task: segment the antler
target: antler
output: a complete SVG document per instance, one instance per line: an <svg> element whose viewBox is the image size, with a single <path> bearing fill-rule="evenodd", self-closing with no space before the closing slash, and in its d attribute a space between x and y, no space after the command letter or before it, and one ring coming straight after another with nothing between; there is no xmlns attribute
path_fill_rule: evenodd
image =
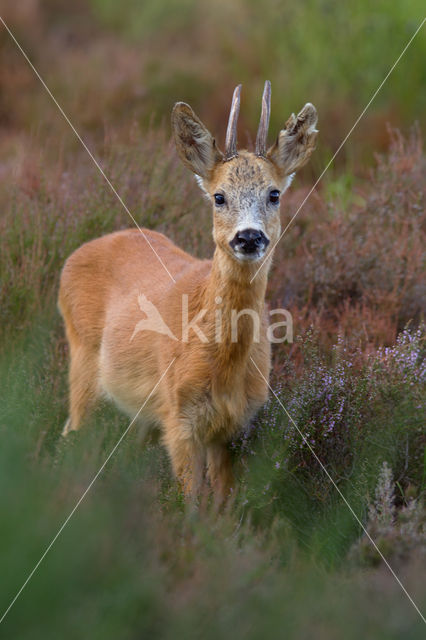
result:
<svg viewBox="0 0 426 640"><path fill-rule="evenodd" d="M266 153L267 139L269 124L271 104L271 83L267 80L264 86L264 90L262 100L262 108L259 126L256 141L256 146L255 151L257 156L266 157Z"/></svg>
<svg viewBox="0 0 426 640"><path fill-rule="evenodd" d="M240 106L241 83L235 89L233 95L227 130L226 134L225 151L225 161L230 160L238 155L237 150L237 124Z"/></svg>

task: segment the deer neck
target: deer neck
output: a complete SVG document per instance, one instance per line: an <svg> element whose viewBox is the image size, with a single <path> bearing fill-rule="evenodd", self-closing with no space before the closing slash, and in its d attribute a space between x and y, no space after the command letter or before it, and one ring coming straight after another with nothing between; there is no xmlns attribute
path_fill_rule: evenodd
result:
<svg viewBox="0 0 426 640"><path fill-rule="evenodd" d="M210 338L208 347L211 361L217 372L217 378L221 380L223 385L231 384L231 378L241 376L239 365L243 366L247 363L254 342L259 340L262 332L267 275L269 264L264 266L251 283L251 281L260 264L240 263L220 249L216 247L210 274L204 284L204 293L201 297L207 311L206 316Z"/></svg>
<svg viewBox="0 0 426 640"><path fill-rule="evenodd" d="M206 306L210 309L213 305L215 309L221 308L225 318L230 317L232 310L239 312L245 309L251 309L259 313L263 310L267 281L268 264L263 267L253 280L260 263L255 264L238 262L221 249L216 248L213 259L211 271L208 280L205 293Z"/></svg>

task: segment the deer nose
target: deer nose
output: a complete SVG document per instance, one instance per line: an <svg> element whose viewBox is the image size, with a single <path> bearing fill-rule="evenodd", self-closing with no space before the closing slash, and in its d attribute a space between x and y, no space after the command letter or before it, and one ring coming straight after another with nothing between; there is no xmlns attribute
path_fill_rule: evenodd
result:
<svg viewBox="0 0 426 640"><path fill-rule="evenodd" d="M253 229L248 229L238 231L230 243L231 248L235 251L243 252L247 254L254 253L262 249L266 249L269 243L269 240L261 230Z"/></svg>

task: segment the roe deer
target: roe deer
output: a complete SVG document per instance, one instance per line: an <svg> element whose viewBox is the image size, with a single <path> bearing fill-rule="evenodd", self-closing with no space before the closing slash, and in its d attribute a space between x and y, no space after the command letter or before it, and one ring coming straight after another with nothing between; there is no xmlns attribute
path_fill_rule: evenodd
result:
<svg viewBox="0 0 426 640"><path fill-rule="evenodd" d="M234 484L227 444L267 398L270 366L270 351L264 305L267 276L274 248L280 233L280 196L288 187L295 171L307 162L314 148L317 118L315 107L308 102L297 116L291 116L271 147L266 149L270 109L270 83L266 81L255 152L237 151L236 134L241 84L234 92L223 155L210 133L188 105L182 102L175 104L172 114L172 126L178 153L182 161L195 175L205 195L212 203L215 250L213 260L199 260L179 249L164 235L148 229L119 231L84 244L68 258L61 276L59 302L70 350L70 416L62 433L78 429L87 410L102 395L110 398L133 418L146 401L141 417L145 425L151 425L159 431L170 458L174 472L187 494L196 495L204 483L205 470L218 502L224 501ZM150 305L163 323L157 331L143 328L141 302ZM254 323L247 309L261 317L259 340L253 340ZM239 313L236 338L232 334L232 317ZM220 307L222 323L219 340L217 334L217 311ZM184 314L193 324L183 328L182 318ZM252 362L262 371L263 379Z"/></svg>

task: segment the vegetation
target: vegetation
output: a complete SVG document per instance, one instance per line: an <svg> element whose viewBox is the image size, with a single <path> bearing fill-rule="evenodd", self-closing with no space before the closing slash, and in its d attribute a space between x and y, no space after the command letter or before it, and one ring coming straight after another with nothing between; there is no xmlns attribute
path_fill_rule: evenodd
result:
<svg viewBox="0 0 426 640"><path fill-rule="evenodd" d="M152 444L142 449L138 428L130 430L0 626L0 638L233 638L422 638L425 632L422 620L359 525L360 520L424 615L426 609L425 552L426 433L424 427L424 256L426 161L422 143L426 97L424 35L419 35L330 170L307 201L278 246L268 292L271 307L284 306L293 313L295 344L275 345L271 383L275 393L240 438L231 444L240 489L222 514L215 514L207 503L197 512L185 505L162 449ZM180 164L169 138L168 117L174 100L188 100L221 141L233 85L244 82L240 137L250 147L264 78L271 78L273 90L271 131L276 132L288 115L310 99L319 109L321 135L313 164L297 178L282 206L283 225L288 223L324 166L422 19L420 2L399 5L359 2L356 7L316 0L301 2L150 2L78 2L8 3L2 15L95 155L138 223L164 232L195 255L208 256L212 250L210 212L191 176ZM0 501L1 616L128 426L128 420L106 403L97 410L83 430L65 441L59 436L67 414L67 348L56 303L59 272L67 256L85 240L133 224L4 30L0 30L1 53L0 136Z"/></svg>

